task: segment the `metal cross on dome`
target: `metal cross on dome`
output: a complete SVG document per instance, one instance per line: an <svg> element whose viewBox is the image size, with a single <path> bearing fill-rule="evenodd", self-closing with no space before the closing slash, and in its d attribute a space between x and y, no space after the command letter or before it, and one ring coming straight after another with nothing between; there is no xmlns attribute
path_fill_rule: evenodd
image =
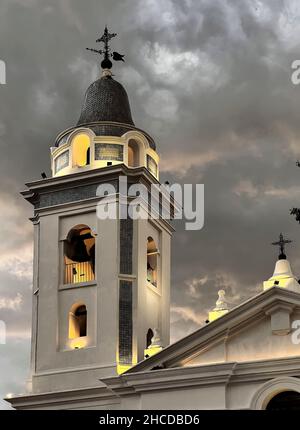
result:
<svg viewBox="0 0 300 430"><path fill-rule="evenodd" d="M285 250L285 245L293 242L291 241L293 240L285 239L284 238L282 233L280 233L279 237L279 241L275 242L272 242L272 245L276 246L280 246L279 247L280 250L279 259L286 259Z"/></svg>
<svg viewBox="0 0 300 430"><path fill-rule="evenodd" d="M124 63L124 55L120 54L117 52L111 52L109 41L116 36L117 36L117 33L109 33L106 25L104 32L102 36L96 40L96 43L100 43L100 42L104 43L104 49L99 50L91 48L85 48L90 51L104 56L104 58L101 63L101 67L104 69L111 69L113 64L112 63L110 59L111 58L115 61L123 61Z"/></svg>

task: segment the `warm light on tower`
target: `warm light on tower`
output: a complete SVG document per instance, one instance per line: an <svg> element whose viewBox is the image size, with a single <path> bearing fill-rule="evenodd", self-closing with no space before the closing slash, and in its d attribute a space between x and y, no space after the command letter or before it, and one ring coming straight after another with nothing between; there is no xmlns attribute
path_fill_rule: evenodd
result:
<svg viewBox="0 0 300 430"><path fill-rule="evenodd" d="M73 166L77 166L81 167L87 165L87 157L88 159L87 154L88 150L90 147L90 138L87 134L81 133L76 135L72 141L73 153Z"/></svg>

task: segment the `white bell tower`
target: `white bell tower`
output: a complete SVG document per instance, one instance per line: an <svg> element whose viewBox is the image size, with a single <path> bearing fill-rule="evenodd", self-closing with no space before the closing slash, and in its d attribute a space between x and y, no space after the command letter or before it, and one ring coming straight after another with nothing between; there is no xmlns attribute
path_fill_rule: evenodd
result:
<svg viewBox="0 0 300 430"><path fill-rule="evenodd" d="M272 276L267 280L263 282L263 289L266 290L273 287L278 287L290 290L295 292L300 293L300 286L298 280L293 273L285 252L285 245L291 243L292 241L284 238L281 232L279 236L279 241L273 242L272 245L279 246L280 252L277 260L275 266L274 272Z"/></svg>
<svg viewBox="0 0 300 430"><path fill-rule="evenodd" d="M87 387L99 387L101 377L122 373L144 358L145 350L157 351L169 344L170 271L170 253L172 226L160 216L153 219L121 219L119 212L115 219L100 219L97 215L97 206L103 200L97 194L98 185L111 184L116 191L109 196L116 203L123 196L119 186L119 177L126 178L129 185L142 183L149 192L152 184L159 185L159 159L153 139L134 125L126 92L122 85L112 78L110 70L111 62L105 56L102 66L105 70L103 76L90 85L86 93L78 125L60 133L51 149L52 177L26 184L29 189L21 194L34 206L34 268L31 379L33 393L42 393Z"/></svg>

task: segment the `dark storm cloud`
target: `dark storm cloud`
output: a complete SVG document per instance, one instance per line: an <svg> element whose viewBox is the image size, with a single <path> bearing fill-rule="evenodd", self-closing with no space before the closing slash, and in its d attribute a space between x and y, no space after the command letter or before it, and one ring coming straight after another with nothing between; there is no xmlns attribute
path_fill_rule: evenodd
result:
<svg viewBox="0 0 300 430"><path fill-rule="evenodd" d="M122 36L114 40L114 49L125 54L126 63L113 67L116 78L124 84L129 95L135 123L154 136L161 156L162 178L172 182L205 183L205 227L197 233L186 232L178 221L173 243L172 296L172 338L177 339L200 325L217 299L217 291L224 287L232 306L260 290L262 281L271 276L277 251L269 246L281 230L296 240L288 254L295 270L300 272L299 249L299 227L289 214L289 208L297 204L300 196L299 183L300 170L294 164L300 155L299 138L300 87L293 86L290 79L292 61L300 58L300 9L296 1L271 0L263 2L252 0L225 1L167 0L83 1L77 0L2 0L0 7L0 58L7 63L7 85L0 87L0 174L1 186L0 301L3 305L1 311L14 338L30 327L30 273L32 232L28 219L31 210L18 194L25 181L38 178L42 171L49 171L49 150L57 133L76 123L85 89L99 74L97 57L85 51L85 47L96 47L95 40L106 24ZM28 363L14 347L8 345L5 349L1 373L25 372ZM0 385L1 392L18 390L17 382L10 390L6 382ZM8 307L15 299L18 304L16 310Z"/></svg>

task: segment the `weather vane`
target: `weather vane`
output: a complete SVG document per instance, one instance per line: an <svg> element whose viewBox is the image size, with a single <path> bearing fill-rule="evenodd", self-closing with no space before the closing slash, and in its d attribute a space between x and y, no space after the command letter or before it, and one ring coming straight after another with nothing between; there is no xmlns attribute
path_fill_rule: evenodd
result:
<svg viewBox="0 0 300 430"><path fill-rule="evenodd" d="M104 58L101 63L101 67L104 69L111 69L113 64L112 63L110 59L111 58L115 61L123 61L124 63L124 55L120 54L117 52L111 52L109 41L116 36L117 36L117 33L109 33L106 25L103 35L100 38L96 40L96 44L100 42L104 43L104 49L99 50L91 48L85 48L88 50L93 52L104 56Z"/></svg>
<svg viewBox="0 0 300 430"><path fill-rule="evenodd" d="M271 245L278 246L280 250L279 259L286 259L285 250L285 245L291 243L292 243L292 241L284 238L282 233L280 233L279 240L279 241L271 243L273 244Z"/></svg>

